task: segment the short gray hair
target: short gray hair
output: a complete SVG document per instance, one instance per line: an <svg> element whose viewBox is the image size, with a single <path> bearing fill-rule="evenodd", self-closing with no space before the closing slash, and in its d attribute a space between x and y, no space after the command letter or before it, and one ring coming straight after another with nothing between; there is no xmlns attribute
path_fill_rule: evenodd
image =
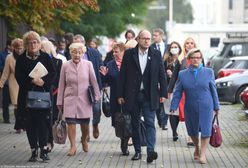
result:
<svg viewBox="0 0 248 168"><path fill-rule="evenodd" d="M80 34L76 34L73 38L73 40L78 39L83 43L85 44L85 40L84 36Z"/></svg>

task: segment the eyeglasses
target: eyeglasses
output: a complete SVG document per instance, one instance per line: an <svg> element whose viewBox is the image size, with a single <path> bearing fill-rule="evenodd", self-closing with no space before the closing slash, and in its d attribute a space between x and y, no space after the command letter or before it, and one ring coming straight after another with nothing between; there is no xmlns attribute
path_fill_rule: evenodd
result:
<svg viewBox="0 0 248 168"><path fill-rule="evenodd" d="M150 41L151 39L152 38L147 38L144 37L140 38L142 40L147 41L145 40Z"/></svg>
<svg viewBox="0 0 248 168"><path fill-rule="evenodd" d="M198 59L198 60L203 58L201 57L190 57L190 59Z"/></svg>
<svg viewBox="0 0 248 168"><path fill-rule="evenodd" d="M30 41L26 43L29 45L34 45L38 44L38 41L34 40L36 41Z"/></svg>

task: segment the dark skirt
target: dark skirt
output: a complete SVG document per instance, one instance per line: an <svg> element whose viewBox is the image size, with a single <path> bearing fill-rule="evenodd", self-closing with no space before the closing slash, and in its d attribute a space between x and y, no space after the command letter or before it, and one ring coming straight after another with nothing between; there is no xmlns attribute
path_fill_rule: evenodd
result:
<svg viewBox="0 0 248 168"><path fill-rule="evenodd" d="M89 124L90 120L90 118L79 118L81 119L77 118L65 118L66 123L69 124Z"/></svg>

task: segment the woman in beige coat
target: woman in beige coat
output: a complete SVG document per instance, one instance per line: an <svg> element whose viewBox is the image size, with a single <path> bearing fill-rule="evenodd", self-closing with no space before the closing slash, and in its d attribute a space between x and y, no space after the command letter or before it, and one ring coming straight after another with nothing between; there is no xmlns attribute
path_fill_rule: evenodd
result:
<svg viewBox="0 0 248 168"><path fill-rule="evenodd" d="M18 84L15 77L15 69L16 61L17 57L23 53L24 46L23 45L23 40L18 38L17 38L12 41L12 43L13 53L10 54L6 57L4 69L0 80L0 88L3 88L5 82L8 80L9 84L9 90L10 94L11 102L14 106L14 113L16 119L17 109L17 99L19 88ZM21 129L19 129L17 124L15 124L16 133L20 133L21 131Z"/></svg>
<svg viewBox="0 0 248 168"><path fill-rule="evenodd" d="M81 59L87 49L83 44L79 43L72 43L69 48L71 57L72 59L63 64L61 70L59 84L57 100L57 105L59 110L63 111L66 122L68 125L68 136L70 141L71 147L68 153L68 156L72 156L76 154L76 123L81 125L82 136L81 140L84 152L88 152L88 144L86 139L89 135L89 125L90 119L93 115L92 108L92 104L90 101L88 94L88 86L92 86L95 94L94 97L96 101L100 101L100 93L92 63L89 61Z"/></svg>

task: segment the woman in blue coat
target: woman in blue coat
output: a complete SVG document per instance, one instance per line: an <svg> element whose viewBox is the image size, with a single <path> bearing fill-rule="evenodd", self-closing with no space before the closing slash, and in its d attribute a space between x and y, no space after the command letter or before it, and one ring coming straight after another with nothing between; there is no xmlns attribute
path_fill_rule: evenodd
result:
<svg viewBox="0 0 248 168"><path fill-rule="evenodd" d="M216 91L214 74L212 69L208 68L202 66L202 54L199 49L193 48L188 54L188 58L186 58L190 60L190 66L186 69L179 72L179 76L176 84L176 88L172 99L170 111L176 111L182 95L183 91L185 92L185 121L188 134L192 139L195 145L194 159L199 161L202 165L206 163L206 150L210 140L212 124L213 116L213 112L218 115L219 107L218 96ZM199 130L201 133L201 147L199 147Z"/></svg>

